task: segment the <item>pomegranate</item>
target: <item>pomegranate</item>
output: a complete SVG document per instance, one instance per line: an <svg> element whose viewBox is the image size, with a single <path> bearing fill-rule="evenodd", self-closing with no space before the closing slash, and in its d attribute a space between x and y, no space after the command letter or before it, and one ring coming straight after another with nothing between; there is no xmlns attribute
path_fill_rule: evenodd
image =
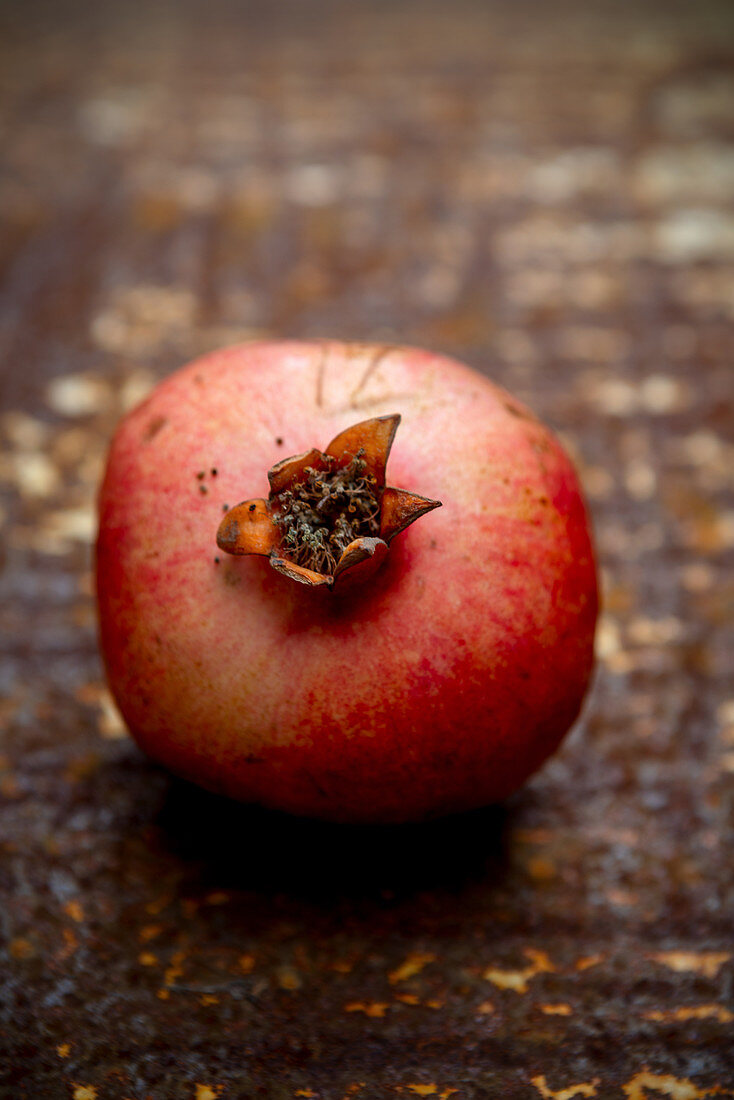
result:
<svg viewBox="0 0 734 1100"><path fill-rule="evenodd" d="M232 797L301 814L342 821L403 822L476 807L507 797L554 751L578 714L591 672L597 597L596 573L585 507L571 462L549 430L510 395L459 362L413 348L296 342L243 345L210 354L172 375L122 421L113 441L100 497L97 578L101 645L111 689L133 736L147 753L181 775Z"/></svg>
<svg viewBox="0 0 734 1100"><path fill-rule="evenodd" d="M216 539L220 548L232 554L267 554L274 569L308 586L338 584L340 591L356 582L363 583L384 560L390 540L416 519L441 504L406 491L385 486L386 463L400 415L377 417L341 432L323 453L315 449L282 461L269 471L270 499L246 501L236 507L221 523Z"/></svg>

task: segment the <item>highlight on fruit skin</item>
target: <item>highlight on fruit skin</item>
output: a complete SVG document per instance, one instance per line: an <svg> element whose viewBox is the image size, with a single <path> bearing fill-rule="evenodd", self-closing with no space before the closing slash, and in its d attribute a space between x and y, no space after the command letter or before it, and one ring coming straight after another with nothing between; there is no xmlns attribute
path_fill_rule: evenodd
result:
<svg viewBox="0 0 734 1100"><path fill-rule="evenodd" d="M271 490L268 499L249 499L230 509L217 530L217 546L231 555L267 555L272 568L293 580L311 586L344 589L369 578L386 558L391 540L424 514L441 506L441 502L386 485L386 465L400 418L399 414L371 418L345 429L332 440L323 452L316 448L278 463L267 472Z"/></svg>

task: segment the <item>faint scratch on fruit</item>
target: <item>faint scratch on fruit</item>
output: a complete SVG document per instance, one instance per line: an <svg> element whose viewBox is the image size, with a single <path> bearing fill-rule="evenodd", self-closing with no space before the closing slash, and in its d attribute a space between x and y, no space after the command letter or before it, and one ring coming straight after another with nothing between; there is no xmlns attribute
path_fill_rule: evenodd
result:
<svg viewBox="0 0 734 1100"><path fill-rule="evenodd" d="M556 1091L549 1088L544 1075L540 1075L530 1079L544 1100L571 1100L575 1097L593 1097L597 1095L596 1087L599 1083L599 1078L594 1078L591 1082L572 1085Z"/></svg>
<svg viewBox="0 0 734 1100"><path fill-rule="evenodd" d="M527 948L522 951L531 961L527 967L516 970L508 970L496 968L489 968L484 971L483 977L501 989L511 989L518 993L526 993L528 989L528 982L538 974L554 972L555 968L544 951L531 948Z"/></svg>
<svg viewBox="0 0 734 1100"><path fill-rule="evenodd" d="M420 404L421 394L430 388L430 379L422 384L421 392L410 389L398 392L389 388L365 395L364 391L374 374L390 353L401 349L394 345L384 345L374 348L367 344L348 344L341 347L345 367L349 368L358 359L367 358L366 366L353 389L345 393L344 399L337 403L333 394L329 403L331 385L329 381L332 347L328 342L323 342L319 357L315 364L315 404L317 408L327 408L332 415L346 414L355 410L366 411L372 408L392 406L417 408ZM438 405L446 405L448 401L438 401Z"/></svg>
<svg viewBox="0 0 734 1100"><path fill-rule="evenodd" d="M322 408L324 401L324 383L326 367L329 355L329 348L326 343L322 348L320 357L317 364L316 375L316 388L315 403L318 408Z"/></svg>
<svg viewBox="0 0 734 1100"><path fill-rule="evenodd" d="M357 408L357 400L358 396L374 373L378 366L394 348L392 345L384 345L374 349L373 353L368 362L366 368L360 378L356 386L350 395L350 404L352 408ZM361 354L363 349L359 349Z"/></svg>
<svg viewBox="0 0 734 1100"><path fill-rule="evenodd" d="M366 411L375 407L391 404L395 407L403 407L409 404L415 406L417 398L416 392L410 391L388 391L358 400L351 401L346 405L334 411L345 413L350 410Z"/></svg>

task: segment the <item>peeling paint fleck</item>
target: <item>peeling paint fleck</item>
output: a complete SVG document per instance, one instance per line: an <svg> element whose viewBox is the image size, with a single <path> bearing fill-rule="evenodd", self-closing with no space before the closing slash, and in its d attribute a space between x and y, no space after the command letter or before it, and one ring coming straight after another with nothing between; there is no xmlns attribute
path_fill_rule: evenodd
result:
<svg viewBox="0 0 734 1100"><path fill-rule="evenodd" d="M396 984L409 979L422 971L424 967L436 959L435 954L428 952L417 952L409 955L401 965L388 974L388 979L391 984Z"/></svg>
<svg viewBox="0 0 734 1100"><path fill-rule="evenodd" d="M79 945L78 940L72 928L64 927L62 931L63 946L57 951L54 957L57 961L62 962L71 957L77 949Z"/></svg>
<svg viewBox="0 0 734 1100"><path fill-rule="evenodd" d="M351 1002L345 1005L344 1011L349 1013L356 1012L362 1012L369 1017L374 1018L380 1018L384 1017L390 1005L386 1002Z"/></svg>
<svg viewBox="0 0 734 1100"><path fill-rule="evenodd" d="M142 927L139 933L139 938L141 942L146 943L160 935L162 929L162 925L149 924Z"/></svg>
<svg viewBox="0 0 734 1100"><path fill-rule="evenodd" d="M537 975L544 972L554 972L555 968L544 951L532 948L526 948L522 951L531 961L530 965L522 969L514 970L508 970L496 968L489 968L483 972L483 977L501 989L511 989L518 993L526 993L528 989L528 982Z"/></svg>
<svg viewBox="0 0 734 1100"><path fill-rule="evenodd" d="M171 990L176 984L183 973L183 962L186 957L186 952L182 950L173 953L169 964L164 971L163 980L163 985L157 992L158 999L163 1000L168 1000L171 994Z"/></svg>
<svg viewBox="0 0 734 1100"><path fill-rule="evenodd" d="M12 958L20 960L32 958L35 953L35 949L32 943L27 939L23 937L16 937L10 941L9 948L9 952Z"/></svg>
<svg viewBox="0 0 734 1100"><path fill-rule="evenodd" d="M278 969L277 976L277 981L280 988L291 992L300 989L303 983L301 977L297 971L289 966L283 966Z"/></svg>
<svg viewBox="0 0 734 1100"><path fill-rule="evenodd" d="M598 965L604 961L605 956L600 953L580 957L575 964L575 968L579 973Z"/></svg>
<svg viewBox="0 0 734 1100"><path fill-rule="evenodd" d="M680 950L659 953L651 956L652 959L677 972L698 972L709 978L715 977L722 966L732 958L731 952L697 952Z"/></svg>
<svg viewBox="0 0 734 1100"><path fill-rule="evenodd" d="M73 920L78 923L83 922L85 918L84 909L80 902L75 899L71 899L64 906L64 912Z"/></svg>
<svg viewBox="0 0 734 1100"><path fill-rule="evenodd" d="M699 1019L715 1019L723 1023L728 1023L734 1021L734 1014L722 1005L714 1004L707 1004L695 1006L685 1006L668 1010L653 1010L643 1014L643 1018L654 1021L684 1021Z"/></svg>
<svg viewBox="0 0 734 1100"><path fill-rule="evenodd" d="M723 1096L732 1096L734 1093L717 1085L709 1088L698 1088L690 1079L680 1079L670 1075L656 1075L645 1070L637 1074L628 1082L622 1086L622 1091L629 1100L648 1100L648 1090L670 1097L674 1100L702 1100L707 1097L716 1095Z"/></svg>
<svg viewBox="0 0 734 1100"><path fill-rule="evenodd" d="M223 1090L223 1086L214 1086L196 1083L195 1088L195 1100L217 1100Z"/></svg>
<svg viewBox="0 0 734 1100"><path fill-rule="evenodd" d="M572 1015L573 1010L570 1004L564 1003L558 1003L552 1004L548 1003L540 1004L540 1008L543 1013L547 1015L568 1016Z"/></svg>
<svg viewBox="0 0 734 1100"><path fill-rule="evenodd" d="M544 1075L540 1075L532 1078L531 1082L545 1100L572 1100L576 1097L593 1097L597 1095L596 1087L599 1083L599 1079L595 1078L590 1082L571 1085L556 1091L549 1088Z"/></svg>

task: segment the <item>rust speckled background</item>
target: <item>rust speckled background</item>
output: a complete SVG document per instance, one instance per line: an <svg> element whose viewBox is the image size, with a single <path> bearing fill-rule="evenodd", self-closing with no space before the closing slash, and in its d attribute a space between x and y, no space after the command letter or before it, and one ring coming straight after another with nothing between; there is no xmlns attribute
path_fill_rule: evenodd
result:
<svg viewBox="0 0 734 1100"><path fill-rule="evenodd" d="M85 4L6 1L0 9L0 368L0 913L3 936L0 1095L5 1100L184 1100L447 1098L689 1100L734 1095L732 802L734 735L734 9L725 3L335 2ZM505 807L423 827L372 831L318 826L227 804L174 780L145 760L125 736L100 678L89 567L95 490L114 421L168 371L207 348L263 335L329 336L422 344L463 357L514 391L557 429L577 458L595 520L604 586L597 680L582 721L554 760Z"/></svg>

